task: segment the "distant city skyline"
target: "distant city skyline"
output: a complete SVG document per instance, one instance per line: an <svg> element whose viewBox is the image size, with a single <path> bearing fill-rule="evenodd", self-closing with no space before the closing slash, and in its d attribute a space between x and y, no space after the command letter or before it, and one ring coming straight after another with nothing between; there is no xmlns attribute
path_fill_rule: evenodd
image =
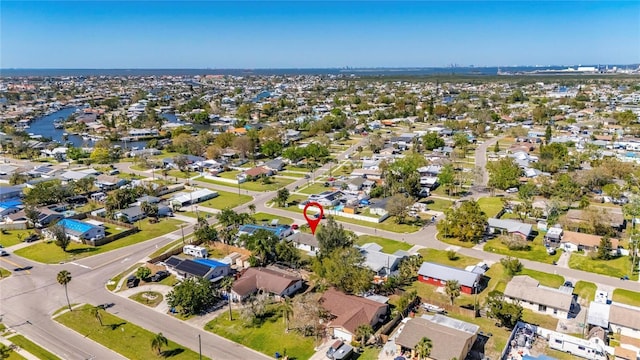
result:
<svg viewBox="0 0 640 360"><path fill-rule="evenodd" d="M224 2L202 1L191 2L155 1L130 2L102 1L4 1L0 2L0 68L167 68L212 68L216 69L301 68L444 67L454 64L461 66L513 66L638 64L640 60L640 1L506 2L502 1L476 2L453 1L447 2L267 2Z"/></svg>

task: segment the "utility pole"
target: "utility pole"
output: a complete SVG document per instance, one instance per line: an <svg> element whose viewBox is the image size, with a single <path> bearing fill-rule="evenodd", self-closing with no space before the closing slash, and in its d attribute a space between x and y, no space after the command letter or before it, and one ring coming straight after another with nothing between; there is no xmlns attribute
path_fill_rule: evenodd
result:
<svg viewBox="0 0 640 360"><path fill-rule="evenodd" d="M184 229L183 231L184 227L184 224L183 223L181 224L180 225L182 235L182 239L183 245L185 244Z"/></svg>
<svg viewBox="0 0 640 360"><path fill-rule="evenodd" d="M199 348L199 360L202 360L202 355L201 340L201 336L202 335L198 334Z"/></svg>

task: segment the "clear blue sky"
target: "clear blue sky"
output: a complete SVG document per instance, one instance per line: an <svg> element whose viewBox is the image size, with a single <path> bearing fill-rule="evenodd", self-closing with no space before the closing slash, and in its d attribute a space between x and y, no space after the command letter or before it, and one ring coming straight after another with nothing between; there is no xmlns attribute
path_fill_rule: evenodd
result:
<svg viewBox="0 0 640 360"><path fill-rule="evenodd" d="M0 68L259 68L362 67L447 66L455 62L461 66L528 65L626 64L640 62L640 1L595 1L577 2L536 1L446 2L277 2L151 1L133 2L99 1L45 2L1 0Z"/></svg>

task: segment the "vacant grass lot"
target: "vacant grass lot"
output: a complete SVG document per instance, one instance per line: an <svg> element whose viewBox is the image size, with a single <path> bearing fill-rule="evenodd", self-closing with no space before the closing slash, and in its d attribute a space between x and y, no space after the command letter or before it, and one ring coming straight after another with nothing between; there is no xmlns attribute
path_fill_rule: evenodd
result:
<svg viewBox="0 0 640 360"><path fill-rule="evenodd" d="M540 285L555 288L562 286L564 282L564 277L554 274L547 273L525 268L517 275L527 275L539 281Z"/></svg>
<svg viewBox="0 0 640 360"><path fill-rule="evenodd" d="M57 263L63 261L71 261L128 246L160 236L173 231L177 230L182 222L175 219L165 218L154 224L150 224L148 218L139 223L142 230L134 234L101 246L94 247L87 245L72 242L65 252L53 242L42 242L17 250L15 254L42 263Z"/></svg>
<svg viewBox="0 0 640 360"><path fill-rule="evenodd" d="M614 289L612 300L618 302L635 306L640 306L640 293L628 290L622 289Z"/></svg>
<svg viewBox="0 0 640 360"><path fill-rule="evenodd" d="M281 171L277 173L279 174L277 175L292 177L299 178L303 178L304 176L305 175L297 172L285 171Z"/></svg>
<svg viewBox="0 0 640 360"><path fill-rule="evenodd" d="M304 187L297 191L299 192L311 195L313 194L317 194L321 193L325 191L330 191L334 189L333 187L326 187L325 188L324 183L320 183L316 182Z"/></svg>
<svg viewBox="0 0 640 360"><path fill-rule="evenodd" d="M478 264L482 260L475 258L459 254L456 254L456 256L452 261L448 256L448 252L444 250L428 249L422 249L418 251L423 257L424 261L437 263L453 267L460 268L465 268L466 266Z"/></svg>
<svg viewBox="0 0 640 360"><path fill-rule="evenodd" d="M588 255L573 253L570 258L569 263L570 268L596 273L619 278L627 275L634 281L638 279L638 273L630 274L630 260L625 256L610 260L597 260L593 259Z"/></svg>
<svg viewBox="0 0 640 360"><path fill-rule="evenodd" d="M427 209L430 210L436 211L443 212L449 208L451 208L453 204L453 202L448 200L436 198L429 198L424 201L421 201L426 204L427 204Z"/></svg>
<svg viewBox="0 0 640 360"><path fill-rule="evenodd" d="M32 230L10 230L5 233L0 234L0 245L6 248L20 243L34 231Z"/></svg>
<svg viewBox="0 0 640 360"><path fill-rule="evenodd" d="M500 197L485 197L478 199L478 203L482 211L490 218L494 217L501 211L503 207L503 203Z"/></svg>
<svg viewBox="0 0 640 360"><path fill-rule="evenodd" d="M595 299L595 294L597 290L597 286L593 283L580 280L574 285L574 289L573 293L578 295L579 298L582 298L590 302ZM637 295L640 297L640 294Z"/></svg>
<svg viewBox="0 0 640 360"><path fill-rule="evenodd" d="M372 242L382 246L382 251L389 254L392 254L399 250L403 250L406 251L410 249L412 245L402 242L384 238L375 236L367 235L361 235L356 242L357 245L362 245Z"/></svg>
<svg viewBox="0 0 640 360"><path fill-rule="evenodd" d="M134 324L129 323L120 318L105 311L102 312L103 326L101 326L95 317L91 315L91 305L85 305L73 311L65 313L55 318L59 323L112 350L130 359L160 359L169 357L176 360L183 359L198 359L198 354L171 341L164 347L163 353L159 355L151 349L150 344L155 334Z"/></svg>
<svg viewBox="0 0 640 360"><path fill-rule="evenodd" d="M228 207L233 208L248 202L254 199L250 196L246 195L238 195L238 193L226 192L227 191L214 190L219 193L217 197L206 201L202 203L201 202L202 206L209 207L221 210Z"/></svg>
<svg viewBox="0 0 640 360"><path fill-rule="evenodd" d="M233 318L236 320L230 321L226 312L222 314L210 322L206 324L205 330L209 331L241 344L269 356L273 356L276 352L283 353L285 349L289 358L302 359L309 359L314 353L314 337L304 337L293 331L285 334L285 325L282 319L281 312L274 309L271 314L260 326L255 326L249 325L243 321L237 311L233 311Z"/></svg>
<svg viewBox="0 0 640 360"><path fill-rule="evenodd" d="M508 245L503 244L499 238L488 240L484 246L484 251L491 252L534 261L550 264L558 260L561 255L561 251L557 251L555 255L549 255L546 248L543 244L543 239L544 235L541 233L532 241L527 243L531 246L530 250L509 250Z"/></svg>
<svg viewBox="0 0 640 360"><path fill-rule="evenodd" d="M9 340L13 343L19 346L23 349L35 356L39 359L44 360L59 360L60 358L21 335L14 335Z"/></svg>
<svg viewBox="0 0 640 360"><path fill-rule="evenodd" d="M281 178L275 178L271 177L271 184L263 184L260 180L256 181L250 181L240 184L240 188L244 190L263 192L276 190L281 188L295 181L296 180L291 179ZM217 181L212 179L208 179L203 177L200 177L195 180L223 186L235 187L239 186L236 184L232 184L221 181Z"/></svg>
<svg viewBox="0 0 640 360"><path fill-rule="evenodd" d="M241 174L241 171L235 170L231 171L225 171L221 173L218 174L218 176L224 178L228 179L235 180L237 179L237 175Z"/></svg>
<svg viewBox="0 0 640 360"><path fill-rule="evenodd" d="M277 219L279 220L278 223L284 225L289 225L293 223L293 219L286 217L279 216L266 213L259 212L253 215L253 216L258 224L262 224L265 223L270 224L272 220Z"/></svg>

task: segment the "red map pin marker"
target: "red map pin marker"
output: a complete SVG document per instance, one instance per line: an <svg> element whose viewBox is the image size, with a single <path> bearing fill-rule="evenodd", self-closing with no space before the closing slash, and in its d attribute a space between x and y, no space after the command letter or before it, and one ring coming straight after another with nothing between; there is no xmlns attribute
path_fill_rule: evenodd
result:
<svg viewBox="0 0 640 360"><path fill-rule="evenodd" d="M319 203L315 202L308 202L305 207L303 211L303 214L312 232L312 234L315 234L315 231L318 225L323 217L323 208ZM309 207L315 207L319 208L320 211L317 218L311 218L307 215L307 211Z"/></svg>

